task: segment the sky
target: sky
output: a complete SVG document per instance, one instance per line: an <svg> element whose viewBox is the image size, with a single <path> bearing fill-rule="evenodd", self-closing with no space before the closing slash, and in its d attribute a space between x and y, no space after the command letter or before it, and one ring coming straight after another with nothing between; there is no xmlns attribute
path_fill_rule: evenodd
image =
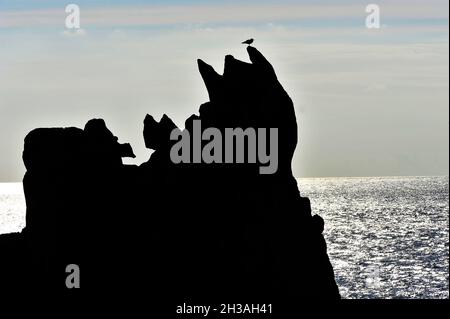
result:
<svg viewBox="0 0 450 319"><path fill-rule="evenodd" d="M35 127L83 126L91 118L104 118L111 131L124 143L130 142L137 157L126 162L140 164L149 158L151 151L145 148L142 134L144 117L148 113L159 119L165 112L182 128L185 118L198 111L199 106L209 99L196 65L197 58L202 58L222 74L225 54L248 62L243 40L255 37L255 45L274 66L280 81L294 102L299 128L299 141L293 163L294 174L298 177L428 175L449 175L449 88L448 1L441 0L339 1L289 1L269 0L247 1L192 1L187 0L163 1L100 1L71 1L80 7L80 28L76 32L65 27L67 1L49 0L28 0L0 1L0 183L21 181L25 170L21 157L24 136ZM372 2L379 5L381 28L366 28L366 6Z"/></svg>

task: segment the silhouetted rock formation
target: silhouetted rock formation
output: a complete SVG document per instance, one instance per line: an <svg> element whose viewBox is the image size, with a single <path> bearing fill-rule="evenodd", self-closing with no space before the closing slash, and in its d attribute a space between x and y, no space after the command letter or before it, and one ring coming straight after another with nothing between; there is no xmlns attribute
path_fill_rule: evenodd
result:
<svg viewBox="0 0 450 319"><path fill-rule="evenodd" d="M72 263L80 265L83 289L97 287L103 290L144 286L162 298L253 298L340 298L322 234L324 221L318 216L311 216L310 200L300 196L291 168L291 162L297 143L297 124L292 101L278 81L273 67L256 48L249 46L247 50L252 63L245 63L226 55L224 74L220 75L204 62L198 59L198 66L211 100L200 106L199 116L195 115L186 120L185 129L192 133L194 120L200 119L202 128L215 127L223 132L227 128L278 128L278 169L274 175L260 175L257 164L174 164L170 159L170 150L176 141L170 141L170 133L176 126L165 114L159 123L148 114L144 121L144 140L147 148L154 150L149 161L139 166L123 165L122 157L134 157L130 144L119 144L116 137L108 130L103 120L95 119L88 122L83 130L76 128L35 129L25 139L23 158L27 171L23 181L27 206L27 225L22 234L1 236L0 247L18 247L10 256L22 257L8 260L0 268L0 277L8 277L8 284L18 283L65 288L65 266ZM12 263L21 265L28 260L32 271L12 271Z"/></svg>

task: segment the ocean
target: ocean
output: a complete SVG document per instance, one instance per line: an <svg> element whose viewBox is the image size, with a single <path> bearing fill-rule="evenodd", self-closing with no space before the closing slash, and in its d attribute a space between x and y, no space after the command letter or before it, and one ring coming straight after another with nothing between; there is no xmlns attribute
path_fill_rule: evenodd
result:
<svg viewBox="0 0 450 319"><path fill-rule="evenodd" d="M369 178L319 178L297 179L301 194L310 198L313 214L320 214L325 220L324 236L327 242L329 257L334 268L336 280L343 298L434 298L449 298L449 177L371 177ZM0 233L20 231L25 226L25 201L20 183L0 184Z"/></svg>

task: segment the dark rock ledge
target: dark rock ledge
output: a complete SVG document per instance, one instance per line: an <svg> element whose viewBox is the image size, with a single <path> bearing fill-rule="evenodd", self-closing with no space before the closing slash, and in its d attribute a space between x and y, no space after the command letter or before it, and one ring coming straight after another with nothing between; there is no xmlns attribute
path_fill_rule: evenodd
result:
<svg viewBox="0 0 450 319"><path fill-rule="evenodd" d="M199 70L208 91L210 100L200 106L199 113L186 120L185 127L190 130L194 119L200 119L203 127L279 128L278 172L271 175L260 175L256 164L173 164L168 156L173 143L168 136L175 125L165 114L159 122L148 114L144 121L144 144L154 151L149 161L139 166L124 165L121 158L134 156L130 144L120 144L101 119L90 120L84 128L41 128L31 131L25 138L23 160L27 170L23 180L27 206L26 227L21 234L0 235L0 275L1 289L15 287L51 290L65 289L65 265L76 264L80 266L82 290L127 291L131 288L146 287L147 292L163 298L227 297L264 298L282 297L295 299L316 298L336 299L340 298L322 234L323 221L318 215L312 216L309 199L301 196L291 170L291 162L297 143L297 123L292 101L279 82L272 66L258 50L251 46L247 48L251 63L245 63L226 55L224 72L221 76L208 64L198 59Z"/></svg>

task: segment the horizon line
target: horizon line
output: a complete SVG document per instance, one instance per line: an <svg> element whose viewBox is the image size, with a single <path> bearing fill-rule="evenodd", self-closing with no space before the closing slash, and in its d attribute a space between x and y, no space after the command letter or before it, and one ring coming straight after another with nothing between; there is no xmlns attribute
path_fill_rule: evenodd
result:
<svg viewBox="0 0 450 319"><path fill-rule="evenodd" d="M359 175L351 176L314 176L296 177L293 178L297 179L322 179L343 178L399 178L404 177L402 178L411 177L445 177L449 178L449 174L443 174L439 175L377 175L357 176ZM0 182L0 184L18 184L23 183L22 181L4 182Z"/></svg>

